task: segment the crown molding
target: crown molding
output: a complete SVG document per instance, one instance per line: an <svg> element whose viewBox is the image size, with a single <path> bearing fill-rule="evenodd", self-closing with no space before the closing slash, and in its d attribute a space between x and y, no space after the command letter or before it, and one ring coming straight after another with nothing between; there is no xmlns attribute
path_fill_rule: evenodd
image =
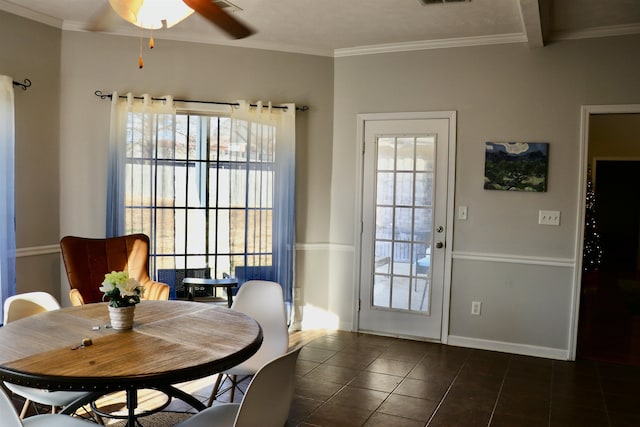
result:
<svg viewBox="0 0 640 427"><path fill-rule="evenodd" d="M16 4L5 0L0 0L0 10L13 14L38 22L54 27L58 28L62 28L63 24L63 21L57 18L52 17L48 15L38 12L32 10Z"/></svg>
<svg viewBox="0 0 640 427"><path fill-rule="evenodd" d="M601 27L596 27L584 30L574 31L567 31L555 32L551 34L551 41L573 40L595 38L640 34L640 24L627 24L625 25L620 25Z"/></svg>
<svg viewBox="0 0 640 427"><path fill-rule="evenodd" d="M396 43L356 47L352 48L338 49L334 50L334 57L342 57L383 53L436 49L485 45L516 43L526 43L527 39L526 35L522 33L509 34L486 36L456 38L448 39L430 40L402 43Z"/></svg>

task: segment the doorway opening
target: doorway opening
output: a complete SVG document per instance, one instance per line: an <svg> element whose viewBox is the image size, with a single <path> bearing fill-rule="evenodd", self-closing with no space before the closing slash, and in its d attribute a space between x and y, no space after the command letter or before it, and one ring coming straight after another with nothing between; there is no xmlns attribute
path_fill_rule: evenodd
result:
<svg viewBox="0 0 640 427"><path fill-rule="evenodd" d="M640 180L640 146L637 142L640 136L640 108L634 111L599 113L588 118L588 127L584 128L588 132L587 161L591 172L587 177L587 191L585 195L585 221L581 280L580 285L578 327L576 345L576 358L588 359L634 365L640 365L640 189L637 184Z"/></svg>

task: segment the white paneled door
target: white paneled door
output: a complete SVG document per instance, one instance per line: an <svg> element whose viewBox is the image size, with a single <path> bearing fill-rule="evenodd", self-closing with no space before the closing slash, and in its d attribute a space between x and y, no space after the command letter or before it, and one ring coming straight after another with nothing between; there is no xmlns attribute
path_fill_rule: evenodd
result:
<svg viewBox="0 0 640 427"><path fill-rule="evenodd" d="M362 198L362 228L360 262L360 276L359 329L388 335L414 337L440 341L442 336L445 295L448 262L447 237L452 235L448 229L450 222L447 212L453 186L450 181L451 139L455 130L455 113L434 113L435 118L383 119L364 120L364 148Z"/></svg>

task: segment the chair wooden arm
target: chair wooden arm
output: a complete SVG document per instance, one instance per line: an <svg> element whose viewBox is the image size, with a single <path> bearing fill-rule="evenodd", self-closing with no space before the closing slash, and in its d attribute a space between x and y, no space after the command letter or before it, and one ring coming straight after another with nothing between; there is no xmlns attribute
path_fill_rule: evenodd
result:
<svg viewBox="0 0 640 427"><path fill-rule="evenodd" d="M72 306L81 306L85 304L84 300L79 290L77 289L71 289L69 292L69 296Z"/></svg>
<svg viewBox="0 0 640 427"><path fill-rule="evenodd" d="M170 286L164 283L149 280L142 284L144 288L143 300L168 300L170 295Z"/></svg>

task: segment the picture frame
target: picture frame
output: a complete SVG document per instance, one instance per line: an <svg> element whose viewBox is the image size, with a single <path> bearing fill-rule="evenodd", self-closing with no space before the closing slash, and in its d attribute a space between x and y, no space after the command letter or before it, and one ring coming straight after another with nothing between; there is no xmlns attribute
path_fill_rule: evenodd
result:
<svg viewBox="0 0 640 427"><path fill-rule="evenodd" d="M547 177L549 144L537 142L485 142L485 166L484 189L489 190L535 192L547 192Z"/></svg>

